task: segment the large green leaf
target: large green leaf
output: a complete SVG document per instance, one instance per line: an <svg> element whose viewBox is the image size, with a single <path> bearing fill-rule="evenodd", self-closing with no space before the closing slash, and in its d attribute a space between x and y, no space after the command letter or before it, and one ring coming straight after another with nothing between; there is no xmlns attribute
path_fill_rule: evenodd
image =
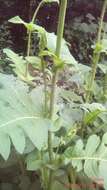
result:
<svg viewBox="0 0 107 190"><path fill-rule="evenodd" d="M2 156L6 159L8 158L10 151L10 141L9 139L10 137L16 149L19 153L23 153L26 143L25 144L26 136L27 136L38 149L41 149L47 142L48 134L48 130L50 126L51 128L51 124L50 120L46 119L43 118L43 93L41 88L34 89L30 93L28 87L22 82L18 80L14 77L9 75L0 74L0 143L0 152ZM2 143L3 141L3 145L2 147Z"/></svg>

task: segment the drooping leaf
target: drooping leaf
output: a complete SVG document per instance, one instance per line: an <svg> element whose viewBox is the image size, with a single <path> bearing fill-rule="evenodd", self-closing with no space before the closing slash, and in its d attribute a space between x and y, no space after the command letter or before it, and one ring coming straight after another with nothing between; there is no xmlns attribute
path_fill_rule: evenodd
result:
<svg viewBox="0 0 107 190"><path fill-rule="evenodd" d="M34 78L30 75L29 71L26 78L26 67L27 61L22 57L17 54L11 50L7 48L6 47L3 51L7 56L11 62L15 63L10 65L12 66L12 67L14 71L20 79L26 82L28 81L32 81Z"/></svg>
<svg viewBox="0 0 107 190"><path fill-rule="evenodd" d="M14 17L10 19L9 18L9 22L16 24L24 24L25 22L18 16L16 16Z"/></svg>
<svg viewBox="0 0 107 190"><path fill-rule="evenodd" d="M28 23L23 21L19 16L16 16L14 17L10 19L9 18L9 22L13 23L14 24L23 24L26 28L28 31L35 31L35 30L41 33L42 33L46 30L44 28L38 25L33 23L34 22L30 22Z"/></svg>

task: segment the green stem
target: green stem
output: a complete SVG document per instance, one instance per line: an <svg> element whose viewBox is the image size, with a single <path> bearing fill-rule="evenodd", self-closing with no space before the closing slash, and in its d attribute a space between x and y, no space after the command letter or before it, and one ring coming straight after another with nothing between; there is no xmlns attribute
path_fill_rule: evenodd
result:
<svg viewBox="0 0 107 190"><path fill-rule="evenodd" d="M97 66L100 58L100 52L96 52L96 48L93 53L92 68L91 77L89 83L88 89L86 95L86 102L89 102L90 100L91 93L93 86L93 85L95 78ZM101 42L102 36L103 22L106 9L107 5L107 0L105 0L103 5L100 19L99 28L98 33L97 40L96 44L99 44L100 46Z"/></svg>
<svg viewBox="0 0 107 190"><path fill-rule="evenodd" d="M28 31L28 38L27 51L27 56L30 56L31 42L31 31ZM27 62L26 66L26 70L25 74L26 78L28 76L29 62Z"/></svg>
<svg viewBox="0 0 107 190"><path fill-rule="evenodd" d="M76 184L76 177L74 168L71 166L69 166L68 170L67 168L67 173L69 185L69 190L74 190L76 189L72 187L74 186L71 185Z"/></svg>
<svg viewBox="0 0 107 190"><path fill-rule="evenodd" d="M68 180L69 186L69 190L72 190L71 184L72 184L71 174L69 173L67 173Z"/></svg>
<svg viewBox="0 0 107 190"><path fill-rule="evenodd" d="M23 157L21 157L18 155L16 155L16 158L18 161L21 173L23 176L27 176L26 168L25 165Z"/></svg>
<svg viewBox="0 0 107 190"><path fill-rule="evenodd" d="M105 0L103 5L101 14L100 19L99 28L98 33L97 42L101 43L99 42L101 42L101 38L102 36L101 35L103 27L103 22L105 13L107 6L107 0Z"/></svg>
<svg viewBox="0 0 107 190"><path fill-rule="evenodd" d="M52 119L54 111L54 106L55 96L56 84L58 72L57 69L53 75L52 82L51 94L50 99L50 117L49 115L50 119Z"/></svg>
<svg viewBox="0 0 107 190"><path fill-rule="evenodd" d="M31 55L30 54L30 50L31 42L31 31L28 31L28 39L27 52L27 56Z"/></svg>
<svg viewBox="0 0 107 190"><path fill-rule="evenodd" d="M28 31L28 38L27 51L27 56L30 56L31 44L31 40L32 32L30 31ZM30 22L34 23L35 20L39 10L44 2L43 1L45 0L42 0L39 4L34 13L33 18L32 16L32 21ZM28 73L28 70L29 64L27 61L26 70L25 76L27 77Z"/></svg>
<svg viewBox="0 0 107 190"><path fill-rule="evenodd" d="M107 93L107 72L104 77L104 82L103 89L103 93L106 99Z"/></svg>
<svg viewBox="0 0 107 190"><path fill-rule="evenodd" d="M92 68L91 75L89 83L88 88L86 95L86 102L89 102L90 100L91 93L92 91L95 78L96 74L97 65L99 61L100 57L100 53L96 53L98 54L94 53L93 58Z"/></svg>
<svg viewBox="0 0 107 190"><path fill-rule="evenodd" d="M57 57L60 57L61 49L61 45L63 36L64 28L65 19L67 4L67 0L61 0L60 10L59 15L58 25L57 34L56 51L55 53ZM55 96L56 84L58 72L58 70L56 70L53 75L52 81L52 85L50 99L50 113L49 118L52 119L53 117L54 110L55 100ZM50 162L52 165L54 158L53 154L52 141L52 134L50 130L48 133L48 147ZM52 188L52 184L53 174L52 170L50 170L49 175L49 177L48 190L51 190Z"/></svg>
<svg viewBox="0 0 107 190"><path fill-rule="evenodd" d="M66 11L67 4L67 0L61 0L60 10L59 17L58 25L57 34L56 50L55 54L56 54L57 57L60 57L61 49L61 45L63 36L64 26ZM50 101L50 118L52 118L54 110L54 104L55 96L55 92L57 77L58 70L56 70L53 76L52 83L52 87Z"/></svg>
<svg viewBox="0 0 107 190"><path fill-rule="evenodd" d="M45 64L44 60L42 60L42 70L43 74L44 86L44 115L46 118L47 114L48 107L47 103L48 101L47 92L47 81L45 69L46 62Z"/></svg>
<svg viewBox="0 0 107 190"><path fill-rule="evenodd" d="M32 23L34 23L34 22L39 11L39 10L43 4L44 2L44 0L42 0L39 4L35 11L33 16L32 19Z"/></svg>
<svg viewBox="0 0 107 190"><path fill-rule="evenodd" d="M42 167L41 170L41 174L42 186L44 190L47 190L48 179L47 178L47 169L44 167ZM42 159L43 161L44 153L41 149L40 157L41 161Z"/></svg>

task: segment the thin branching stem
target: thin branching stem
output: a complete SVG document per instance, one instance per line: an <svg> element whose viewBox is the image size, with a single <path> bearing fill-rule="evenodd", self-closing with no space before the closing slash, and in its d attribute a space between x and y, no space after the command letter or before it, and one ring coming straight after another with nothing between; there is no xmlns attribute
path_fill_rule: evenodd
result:
<svg viewBox="0 0 107 190"><path fill-rule="evenodd" d="M42 0L39 4L35 11L33 16L32 19L32 23L34 23L38 13L40 9L44 2L44 0Z"/></svg>
<svg viewBox="0 0 107 190"><path fill-rule="evenodd" d="M91 75L89 83L88 88L86 95L86 102L89 102L90 100L91 93L93 86L94 81L95 79L97 66L100 58L100 51L98 52L96 52L96 47L93 53L92 66L92 68ZM101 44L102 36L103 22L106 9L107 5L107 0L105 0L103 5L100 19L99 26L98 34L97 38L96 45L98 44L99 45Z"/></svg>
<svg viewBox="0 0 107 190"><path fill-rule="evenodd" d="M32 31L29 30L28 33L28 37L27 50L27 56L30 56L31 45L32 41L31 39L32 35ZM39 4L35 11L33 16L31 22L34 24L36 17L39 11L39 10L44 2L44 0L42 0ZM26 67L26 71L25 75L27 78L28 72L29 64L27 61Z"/></svg>

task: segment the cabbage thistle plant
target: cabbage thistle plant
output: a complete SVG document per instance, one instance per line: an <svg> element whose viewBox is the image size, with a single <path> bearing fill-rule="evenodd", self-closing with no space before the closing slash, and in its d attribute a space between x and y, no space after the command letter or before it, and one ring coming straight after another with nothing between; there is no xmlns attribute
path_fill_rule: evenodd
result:
<svg viewBox="0 0 107 190"><path fill-rule="evenodd" d="M41 188L45 190L73 189L72 184L91 183L99 183L99 179L103 179L103 185L106 190L107 188L107 116L107 90L103 91L103 80L99 81L96 75L98 67L103 73L106 85L107 75L107 64L103 64L99 63L102 53L107 54L107 39L102 36L102 29L104 29L103 20L107 5L107 0L104 1L99 26L98 36L94 45L93 43L93 48L92 67L86 66L78 63L69 51L69 45L63 37L65 19L67 4L67 0L42 0L35 11L32 20L28 23L24 21L18 16L13 17L8 21L14 24L22 24L26 28L28 39L27 51L26 56L20 56L10 49L4 49L4 52L7 56L14 73L13 75L8 75L0 73L0 110L1 115L0 120L0 155L7 161L14 147L19 158L20 156L22 164L21 165L21 171L25 170L36 171L39 176L41 184ZM59 17L57 29L57 36L53 33L48 33L43 27L36 24L36 19L39 9L47 3L57 3L60 8L59 13ZM76 86L76 90L74 87L67 89L57 85L60 74L64 72L67 69L71 71L67 79L72 85ZM38 56L32 56L31 50L32 38L32 34L38 35L39 41L39 51ZM30 71L31 67L43 75L43 85L37 85Z"/></svg>

